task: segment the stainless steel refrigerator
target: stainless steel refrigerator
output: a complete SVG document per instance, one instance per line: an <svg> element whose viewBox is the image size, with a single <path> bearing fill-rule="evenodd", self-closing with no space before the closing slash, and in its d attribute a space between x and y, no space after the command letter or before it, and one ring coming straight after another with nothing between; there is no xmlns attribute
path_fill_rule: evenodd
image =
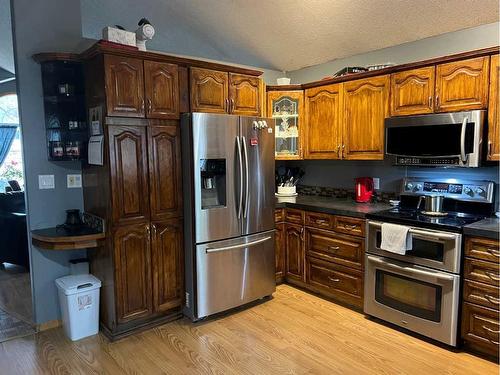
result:
<svg viewBox="0 0 500 375"><path fill-rule="evenodd" d="M181 121L183 169L186 299L184 313L195 320L245 304L270 295L275 291L274 212L275 199L274 194L274 134L271 119L202 113L183 114Z"/></svg>

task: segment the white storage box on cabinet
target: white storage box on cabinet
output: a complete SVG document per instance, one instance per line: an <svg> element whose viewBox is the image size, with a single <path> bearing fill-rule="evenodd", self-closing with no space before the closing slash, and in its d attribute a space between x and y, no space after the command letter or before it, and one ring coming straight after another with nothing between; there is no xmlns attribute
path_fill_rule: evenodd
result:
<svg viewBox="0 0 500 375"><path fill-rule="evenodd" d="M86 337L97 334L99 326L99 293L101 285L101 281L92 275L88 274L70 275L56 279L60 303L63 325L66 335L73 341Z"/></svg>

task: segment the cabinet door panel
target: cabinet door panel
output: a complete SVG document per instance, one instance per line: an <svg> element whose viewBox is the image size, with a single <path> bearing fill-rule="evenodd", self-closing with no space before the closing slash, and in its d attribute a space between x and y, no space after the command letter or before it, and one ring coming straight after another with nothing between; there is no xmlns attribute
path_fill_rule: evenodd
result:
<svg viewBox="0 0 500 375"><path fill-rule="evenodd" d="M304 262L305 258L304 253L304 241L303 237L304 227L290 224L286 224L285 235L286 259L286 279L294 279L300 281L304 281Z"/></svg>
<svg viewBox="0 0 500 375"><path fill-rule="evenodd" d="M305 139L305 159L340 159L341 155L340 151L342 140L342 84L335 84L317 88L307 89L305 92L305 114L306 118Z"/></svg>
<svg viewBox="0 0 500 375"><path fill-rule="evenodd" d="M154 295L154 303L155 311L164 311L181 306L183 299L183 283L184 279L183 254L183 243L182 220L176 219L165 221L152 223L153 231L152 240Z"/></svg>
<svg viewBox="0 0 500 375"><path fill-rule="evenodd" d="M180 138L178 126L159 126L148 128L149 154L150 198L152 220L159 220L182 216L182 186L181 163Z"/></svg>
<svg viewBox="0 0 500 375"><path fill-rule="evenodd" d="M105 55L104 59L106 96L107 112L108 116L137 117L145 117L144 104L144 82L143 61L139 59L129 58L118 56Z"/></svg>
<svg viewBox="0 0 500 375"><path fill-rule="evenodd" d="M256 77L233 73L229 73L229 90L230 110L231 114L253 116L261 116L261 92L260 88L261 86L260 79Z"/></svg>
<svg viewBox="0 0 500 375"><path fill-rule="evenodd" d="M227 113L228 101L228 95L229 79L227 73L212 70L197 68L190 68L190 75L191 103L191 112Z"/></svg>
<svg viewBox="0 0 500 375"><path fill-rule="evenodd" d="M178 69L177 65L150 61L144 61L145 89L147 104L147 118L170 119L179 119L179 84Z"/></svg>
<svg viewBox="0 0 500 375"><path fill-rule="evenodd" d="M141 222L149 219L149 208L148 171L147 152L146 131L145 127L125 126L109 126L108 129L110 160L110 167L112 191L112 196L113 218L115 224L129 224L135 222Z"/></svg>
<svg viewBox="0 0 500 375"><path fill-rule="evenodd" d="M150 236L148 223L139 225L127 226L120 227L115 231L114 240L115 276L118 321L123 323L132 320L145 317L152 313L151 272Z"/></svg>
<svg viewBox="0 0 500 375"><path fill-rule="evenodd" d="M487 156L488 160L496 161L500 161L500 126L499 89L499 78L500 72L499 55L495 55L491 57L491 60L489 94L488 119L488 154Z"/></svg>
<svg viewBox="0 0 500 375"><path fill-rule="evenodd" d="M389 114L389 76L383 76L353 81L344 83L344 130L343 128L345 150L343 156L345 159L356 160L382 160L384 156L384 120Z"/></svg>
<svg viewBox="0 0 500 375"><path fill-rule="evenodd" d="M488 93L489 57L481 57L472 59L437 65L436 72L436 112L446 112L464 110L483 109L487 107Z"/></svg>
<svg viewBox="0 0 500 375"><path fill-rule="evenodd" d="M275 251L276 273L276 279L278 282L282 280L285 274L285 264L286 260L285 247L285 223L276 224L275 237Z"/></svg>
<svg viewBox="0 0 500 375"><path fill-rule="evenodd" d="M432 113L434 109L433 103L434 99L435 73L435 67L431 66L397 73L391 75L391 116L397 116Z"/></svg>

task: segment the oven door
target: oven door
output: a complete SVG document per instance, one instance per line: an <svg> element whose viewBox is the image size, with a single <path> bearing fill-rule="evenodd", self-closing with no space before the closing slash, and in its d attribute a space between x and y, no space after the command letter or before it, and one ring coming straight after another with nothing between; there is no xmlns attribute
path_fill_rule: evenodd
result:
<svg viewBox="0 0 500 375"><path fill-rule="evenodd" d="M450 345L456 346L457 334L459 299L459 276L418 266L398 262L394 260L367 254L365 265L365 277L364 312L368 314Z"/></svg>
<svg viewBox="0 0 500 375"><path fill-rule="evenodd" d="M460 273L460 265L462 236L458 233L446 232L414 227L410 227L410 233L412 237L412 250L407 251L405 255L401 255L388 252L380 248L381 240L381 227L382 223L377 221L367 221L367 241L366 246L367 252L373 254L395 259L401 261L455 273Z"/></svg>

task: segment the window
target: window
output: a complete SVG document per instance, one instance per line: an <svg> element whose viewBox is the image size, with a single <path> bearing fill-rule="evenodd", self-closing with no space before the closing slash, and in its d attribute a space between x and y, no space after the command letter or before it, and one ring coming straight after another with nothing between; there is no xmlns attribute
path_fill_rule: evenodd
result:
<svg viewBox="0 0 500 375"><path fill-rule="evenodd" d="M7 137L6 144L8 147L7 155L2 155L2 145L1 143L3 138L0 133L0 159L4 158L0 166L0 192L4 192L9 180L16 180L22 186L24 185L23 170L22 148L20 135L19 124L18 103L16 94L7 94L0 96L0 130L13 127L15 128L13 136Z"/></svg>

